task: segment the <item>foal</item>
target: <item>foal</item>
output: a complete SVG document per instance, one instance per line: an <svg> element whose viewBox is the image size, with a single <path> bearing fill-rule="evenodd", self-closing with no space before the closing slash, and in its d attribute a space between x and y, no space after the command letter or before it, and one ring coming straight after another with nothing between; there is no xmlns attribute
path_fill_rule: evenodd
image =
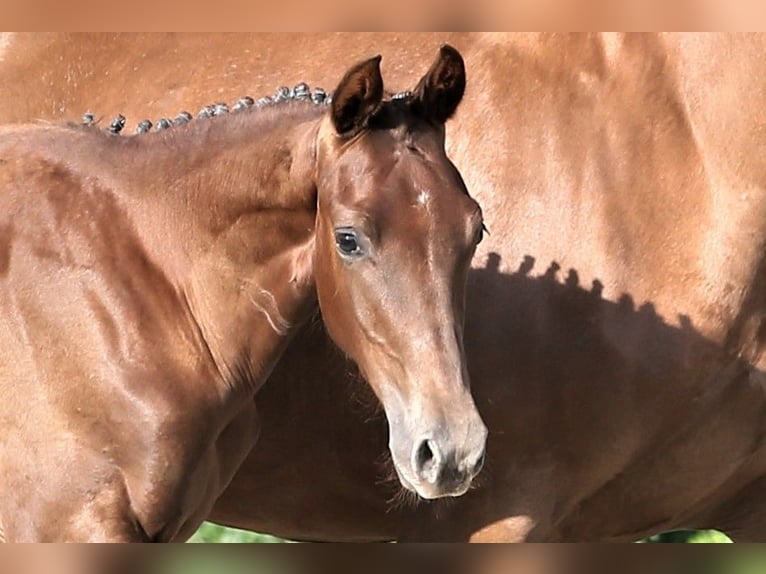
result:
<svg viewBox="0 0 766 574"><path fill-rule="evenodd" d="M466 274L482 229L482 215L444 151L444 124L461 101L465 84L464 64L459 53L447 45L410 95L385 100L378 56L352 67L341 81L329 107L302 100L274 104L183 125L170 130L124 138L90 128L16 127L0 130L0 272L0 520L8 540L180 540L194 532L258 438L258 413L253 399L294 332L319 309L331 338L357 363L384 406L389 421L391 454L402 484L425 498L462 495L482 465L486 432L470 395L462 341Z"/></svg>

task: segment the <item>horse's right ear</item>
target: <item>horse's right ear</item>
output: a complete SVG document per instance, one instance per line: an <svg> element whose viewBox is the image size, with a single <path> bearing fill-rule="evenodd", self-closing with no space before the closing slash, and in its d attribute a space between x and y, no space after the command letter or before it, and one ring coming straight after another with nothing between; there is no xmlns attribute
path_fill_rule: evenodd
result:
<svg viewBox="0 0 766 574"><path fill-rule="evenodd" d="M383 96L383 82L380 70L381 56L377 56L354 66L346 73L333 94L331 105L331 114L333 123L338 134L344 137L351 137L366 127L368 120L380 106Z"/></svg>

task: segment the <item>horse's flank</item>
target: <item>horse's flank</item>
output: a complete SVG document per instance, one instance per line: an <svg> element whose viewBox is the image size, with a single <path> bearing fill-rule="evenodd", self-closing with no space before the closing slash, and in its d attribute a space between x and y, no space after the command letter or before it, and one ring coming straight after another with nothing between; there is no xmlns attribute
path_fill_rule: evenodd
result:
<svg viewBox="0 0 766 574"><path fill-rule="evenodd" d="M517 540L634 540L662 529L718 527L744 539L764 539L764 507L751 503L763 496L764 377L763 300L766 197L763 192L763 72L763 35L476 35L456 41L464 49L471 74L465 103L448 132L448 146L472 191L481 201L491 235L481 245L470 279L466 342L474 391L491 430L486 483L453 504L390 510L391 489L381 486L377 494L343 472L380 443L373 426L366 437L355 436L337 469L313 474L314 490L287 512L264 502L287 486L270 490L267 472L287 444L271 419L260 444L217 505L214 516L223 522L295 536L357 538ZM310 364L282 363L272 377L316 389L311 373L337 368L319 353ZM344 517L308 527L298 507L322 507L321 516ZM335 429L347 429L355 415L302 417L307 427L332 418ZM294 437L289 446L310 468L316 446ZM277 384L263 389L262 400L286 405ZM380 468L370 464L357 471L360 477L380 476ZM305 336L303 346L317 345L317 336ZM325 413L335 413L334 402L326 401Z"/></svg>

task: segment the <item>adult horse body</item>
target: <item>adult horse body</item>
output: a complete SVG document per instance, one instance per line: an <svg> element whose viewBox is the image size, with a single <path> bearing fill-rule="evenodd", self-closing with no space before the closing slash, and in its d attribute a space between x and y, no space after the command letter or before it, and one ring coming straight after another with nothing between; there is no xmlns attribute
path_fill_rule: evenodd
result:
<svg viewBox="0 0 766 574"><path fill-rule="evenodd" d="M304 100L275 103L177 127L172 131L123 138L92 128L16 125L0 130L0 417L2 428L0 514L8 540L177 540L193 533L257 439L260 413L252 399L296 330L319 308L335 342L357 362L390 414L390 450L401 482L426 498L462 495L482 465L486 432L470 397L463 359L462 326L466 270L482 230L481 212L444 153L443 125L463 97L464 71L460 54L446 45L410 96L385 101L378 56L349 69L327 106Z"/></svg>
<svg viewBox="0 0 766 574"><path fill-rule="evenodd" d="M450 126L448 148L483 207L491 234L482 245L469 281L466 341L474 395L490 431L487 468L480 487L458 500L368 515L345 525L345 537L366 533L422 540L634 540L665 529L716 527L742 540L766 538L766 508L760 503L766 470L763 335L766 231L764 55L766 40L763 36L486 36L450 39L465 53L471 72L465 107ZM254 451L212 514L230 523L319 538L339 511L372 498L367 469L354 479L346 471L373 447L346 451L320 489L286 509L293 483L302 494L304 482L255 478L276 459ZM286 378L299 368L286 364L277 376ZM267 393L287 390L282 378ZM313 503L317 524L306 525ZM279 506L267 507L269 497L280 497Z"/></svg>
<svg viewBox="0 0 766 574"><path fill-rule="evenodd" d="M1 112L7 121L91 110L105 114L167 115L186 107L263 91L288 81L326 84L325 66L368 42L399 56L392 77L396 89L411 81L413 58L429 43L448 41L461 49L471 73L466 99L449 129L448 149L483 208L492 235L482 243L469 278L466 349L474 396L490 431L487 466L480 487L449 503L391 504L395 489L383 482L373 454L385 451L384 425L359 425L367 413L347 396L355 378L318 329L300 331L258 396L264 426L258 443L211 513L218 521L302 539L369 540L633 540L661 530L683 527L718 527L741 539L765 539L766 518L761 500L765 473L763 332L766 225L764 130L764 40L762 36L626 35L485 35L377 36L288 37L276 36L114 38L10 38L6 49L2 84L10 93ZM62 80L27 93L38 77Z"/></svg>

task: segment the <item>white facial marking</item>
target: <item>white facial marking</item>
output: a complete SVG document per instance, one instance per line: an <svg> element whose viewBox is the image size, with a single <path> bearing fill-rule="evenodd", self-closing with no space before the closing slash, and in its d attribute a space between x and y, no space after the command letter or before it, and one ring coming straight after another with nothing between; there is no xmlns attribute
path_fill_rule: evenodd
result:
<svg viewBox="0 0 766 574"><path fill-rule="evenodd" d="M417 203L422 206L426 207L430 199L430 195L428 191L424 190L421 190L417 197Z"/></svg>

